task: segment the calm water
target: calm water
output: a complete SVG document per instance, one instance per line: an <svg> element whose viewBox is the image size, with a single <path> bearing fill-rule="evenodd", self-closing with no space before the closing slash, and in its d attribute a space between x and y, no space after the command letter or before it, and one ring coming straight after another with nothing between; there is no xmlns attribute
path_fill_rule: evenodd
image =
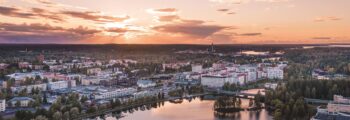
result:
<svg viewBox="0 0 350 120"><path fill-rule="evenodd" d="M123 117L119 119L121 120L272 120L272 118L265 109L258 112L256 111L243 111L232 114L228 114L224 115L224 117L218 115L214 113L213 109L212 109L214 102L213 100L201 100L198 98L195 99L190 100L192 101L187 100L183 100L183 102L179 104L169 103L171 102L165 102L163 106L156 108L151 108L153 109L143 111L139 110L132 113L123 113ZM249 100L247 99L242 99L242 106L243 108L247 108L249 104ZM113 117L107 117L112 115L106 115L105 118L107 120L117 120L117 118Z"/></svg>
<svg viewBox="0 0 350 120"><path fill-rule="evenodd" d="M265 52L251 51L242 51L242 54L251 55L265 55L269 54L269 52Z"/></svg>

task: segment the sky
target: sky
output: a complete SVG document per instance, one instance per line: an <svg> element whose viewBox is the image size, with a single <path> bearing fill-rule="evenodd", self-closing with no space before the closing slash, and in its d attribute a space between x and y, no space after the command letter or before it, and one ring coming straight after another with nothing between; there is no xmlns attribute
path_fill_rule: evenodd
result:
<svg viewBox="0 0 350 120"><path fill-rule="evenodd" d="M175 44L288 44L312 44L335 43L350 43L350 0L0 0L0 43L26 43L41 44L45 43L66 44Z"/></svg>

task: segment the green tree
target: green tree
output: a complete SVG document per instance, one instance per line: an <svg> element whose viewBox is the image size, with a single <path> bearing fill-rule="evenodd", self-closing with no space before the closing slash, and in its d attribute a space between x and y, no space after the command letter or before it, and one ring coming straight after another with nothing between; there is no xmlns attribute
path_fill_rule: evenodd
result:
<svg viewBox="0 0 350 120"><path fill-rule="evenodd" d="M70 119L70 115L68 111L66 112L64 112L62 119L65 120L69 120Z"/></svg>
<svg viewBox="0 0 350 120"><path fill-rule="evenodd" d="M44 116L40 115L34 118L36 119L33 120L48 120L48 118Z"/></svg>
<svg viewBox="0 0 350 120"><path fill-rule="evenodd" d="M53 119L54 120L61 120L62 118L62 113L58 111L54 113L52 117Z"/></svg>
<svg viewBox="0 0 350 120"><path fill-rule="evenodd" d="M73 118L77 117L79 114L80 113L78 108L76 107L72 108L70 110L70 116Z"/></svg>

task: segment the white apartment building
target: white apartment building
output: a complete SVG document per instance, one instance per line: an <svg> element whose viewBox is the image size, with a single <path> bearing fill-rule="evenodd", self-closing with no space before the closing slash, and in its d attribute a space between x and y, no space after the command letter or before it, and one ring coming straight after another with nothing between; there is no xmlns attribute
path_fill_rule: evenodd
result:
<svg viewBox="0 0 350 120"><path fill-rule="evenodd" d="M223 76L215 75L217 76L213 75L206 75L202 76L201 80L201 84L205 86L212 87L221 87L226 83L236 83L238 82L236 78L235 80L234 77L230 76Z"/></svg>
<svg viewBox="0 0 350 120"><path fill-rule="evenodd" d="M4 112L6 109L6 100L4 99L2 100L0 100L0 112Z"/></svg>
<svg viewBox="0 0 350 120"><path fill-rule="evenodd" d="M196 64L192 65L192 72L198 73L202 73L202 65L201 65Z"/></svg>
<svg viewBox="0 0 350 120"><path fill-rule="evenodd" d="M45 83L41 84L29 85L24 86L12 87L11 86L11 90L14 92L19 92L25 89L26 89L27 93L32 93L32 90L35 89L39 89L41 91L46 91L47 89L47 84L43 84Z"/></svg>
<svg viewBox="0 0 350 120"><path fill-rule="evenodd" d="M40 72L32 72L28 73L15 73L7 75L5 75L11 79L13 79L17 81L23 81L27 79L28 78L35 78L37 76L41 77L42 78L43 78L43 74Z"/></svg>
<svg viewBox="0 0 350 120"><path fill-rule="evenodd" d="M133 94L134 98L135 99L136 99L149 96L157 96L159 92L160 93L161 92L156 90L152 91L146 90L148 91L143 91L137 92Z"/></svg>
<svg viewBox="0 0 350 120"><path fill-rule="evenodd" d="M268 89L273 89L274 91L277 87L279 85L276 83L266 83L265 82L264 87Z"/></svg>
<svg viewBox="0 0 350 120"><path fill-rule="evenodd" d="M100 73L101 72L101 68L89 68L91 69L87 69L87 74L90 75L96 75Z"/></svg>
<svg viewBox="0 0 350 120"><path fill-rule="evenodd" d="M267 70L267 78L270 79L283 79L283 72L284 74L283 69L278 68L280 67L267 67L266 72Z"/></svg>
<svg viewBox="0 0 350 120"><path fill-rule="evenodd" d="M317 110L317 112L315 116L310 119L312 120L339 120L349 120L350 118L350 98L344 98L343 96L335 95L334 96L334 100L328 103L327 108L318 107Z"/></svg>
<svg viewBox="0 0 350 120"><path fill-rule="evenodd" d="M134 88L121 88L123 89L107 90L100 90L102 91L94 95L94 97L96 100L109 99L121 97L129 95L133 95L133 94L138 91Z"/></svg>
<svg viewBox="0 0 350 120"><path fill-rule="evenodd" d="M86 85L99 84L100 83L100 79L96 76L92 76L94 77L86 77L82 78L82 85Z"/></svg>
<svg viewBox="0 0 350 120"><path fill-rule="evenodd" d="M50 90L52 90L63 89L68 88L68 82L66 81L59 81L55 82L52 82L48 83L48 86Z"/></svg>
<svg viewBox="0 0 350 120"><path fill-rule="evenodd" d="M17 103L19 102L19 107L28 107L30 102L34 102L34 99L27 97L15 97L11 99L10 98L9 103L11 103L13 107L17 107L16 104Z"/></svg>
<svg viewBox="0 0 350 120"><path fill-rule="evenodd" d="M137 83L138 87L145 88L152 87L156 86L156 83L150 80L138 80Z"/></svg>
<svg viewBox="0 0 350 120"><path fill-rule="evenodd" d="M328 103L327 108L328 112L335 113L341 112L346 113L350 113L350 99L348 98L344 98L343 96L335 95L334 94L334 98L333 102Z"/></svg>

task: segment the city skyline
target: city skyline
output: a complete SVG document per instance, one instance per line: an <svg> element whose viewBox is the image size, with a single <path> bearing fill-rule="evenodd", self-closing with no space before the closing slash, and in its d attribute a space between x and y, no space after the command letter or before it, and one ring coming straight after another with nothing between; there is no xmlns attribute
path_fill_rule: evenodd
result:
<svg viewBox="0 0 350 120"><path fill-rule="evenodd" d="M313 44L336 43L350 43L350 23L348 14L350 1L346 0L237 0L179 0L175 1L165 0L155 0L151 1L143 0L132 0L128 1L116 0L104 0L103 2L95 0L88 1L82 0L66 1L68 0L0 0L0 43L34 43L77 44L108 44L112 43L119 44L209 44L213 43L218 44Z"/></svg>

